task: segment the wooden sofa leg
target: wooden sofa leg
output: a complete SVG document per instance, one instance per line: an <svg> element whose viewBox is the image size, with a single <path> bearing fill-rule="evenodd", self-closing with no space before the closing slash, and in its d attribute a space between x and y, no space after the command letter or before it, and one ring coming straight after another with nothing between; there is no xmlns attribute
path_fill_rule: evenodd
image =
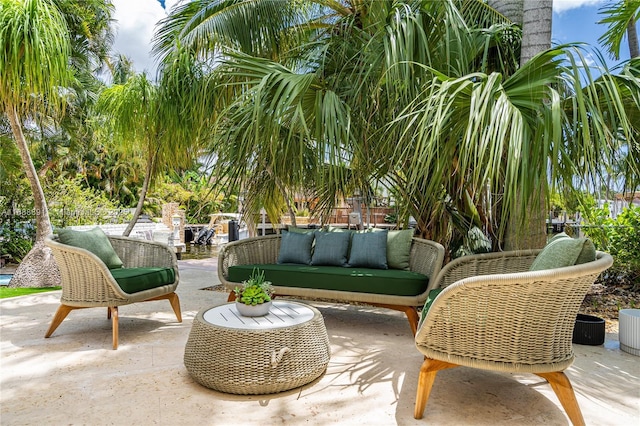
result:
<svg viewBox="0 0 640 426"><path fill-rule="evenodd" d="M559 372L541 373L535 373L539 376L548 381L555 393L568 416L574 426L584 426L585 422L580 409L572 386L569 379L564 372L560 371Z"/></svg>
<svg viewBox="0 0 640 426"><path fill-rule="evenodd" d="M404 312L406 315L413 334L415 336L417 332L417 328L419 321L419 316L416 307L412 306L396 305L385 304L379 303L371 303L372 306L375 306L394 310Z"/></svg>
<svg viewBox="0 0 640 426"><path fill-rule="evenodd" d="M69 313L69 312L75 308L73 307L61 304L57 310L53 318L49 328L45 334L45 338L49 338L51 335L57 328L66 317Z"/></svg>
<svg viewBox="0 0 640 426"><path fill-rule="evenodd" d="M422 365L420 370L416 398L414 413L414 419L421 419L435 379L438 371L449 368L457 367L458 365L449 363L442 361L426 358Z"/></svg>

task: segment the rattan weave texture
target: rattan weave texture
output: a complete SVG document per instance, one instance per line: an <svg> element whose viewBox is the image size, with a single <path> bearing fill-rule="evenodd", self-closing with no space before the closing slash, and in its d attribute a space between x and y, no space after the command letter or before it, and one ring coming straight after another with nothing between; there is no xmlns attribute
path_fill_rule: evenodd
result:
<svg viewBox="0 0 640 426"><path fill-rule="evenodd" d="M191 376L201 385L221 392L244 395L277 393L304 385L318 378L325 372L330 356L330 349L328 337L323 318L318 310L310 306L293 302L288 302L313 311L313 317L305 322L291 326L272 328L251 329L231 328L209 323L202 317L210 307L199 312L194 320L184 353L184 363Z"/></svg>

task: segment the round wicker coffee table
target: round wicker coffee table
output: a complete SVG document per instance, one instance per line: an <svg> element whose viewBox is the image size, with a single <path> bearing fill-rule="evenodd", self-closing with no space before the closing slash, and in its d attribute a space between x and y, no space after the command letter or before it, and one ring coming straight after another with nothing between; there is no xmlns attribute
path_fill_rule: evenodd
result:
<svg viewBox="0 0 640 426"><path fill-rule="evenodd" d="M239 314L233 302L200 311L194 320L184 353L184 363L191 376L201 385L221 392L237 394L269 394L296 388L312 381L324 373L329 362L330 352L328 337L322 316L318 310L305 304L286 301L274 301L270 313L263 317L244 317Z"/></svg>

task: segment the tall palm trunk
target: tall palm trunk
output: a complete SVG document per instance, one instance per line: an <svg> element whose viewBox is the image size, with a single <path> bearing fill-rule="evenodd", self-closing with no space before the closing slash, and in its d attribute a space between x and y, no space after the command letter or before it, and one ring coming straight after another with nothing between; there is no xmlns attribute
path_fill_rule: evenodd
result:
<svg viewBox="0 0 640 426"><path fill-rule="evenodd" d="M487 4L498 12L503 15L515 24L522 26L523 16L523 0L488 0Z"/></svg>
<svg viewBox="0 0 640 426"><path fill-rule="evenodd" d="M521 67L537 54L551 47L552 11L553 0L523 0L523 7L522 24L523 30L520 63ZM514 215L510 217L505 236L505 249L510 250L533 248L541 248L546 242L546 204L542 187L539 192L533 194L531 199L527 203L529 210L527 222L522 223L521 218ZM546 181L546 176L542 176L540 182Z"/></svg>
<svg viewBox="0 0 640 426"><path fill-rule="evenodd" d="M630 53L630 58L640 58L640 50L636 22L632 17L627 28L628 41Z"/></svg>
<svg viewBox="0 0 640 426"><path fill-rule="evenodd" d="M50 250L44 244L45 237L53 231L44 194L29 152L28 146L21 126L21 122L16 109L13 105L7 104L5 112L9 120L16 144L20 153L24 168L31 186L34 199L34 211L36 219L36 241L30 252L24 258L17 269L9 284L12 287L48 287L60 285L60 273Z"/></svg>

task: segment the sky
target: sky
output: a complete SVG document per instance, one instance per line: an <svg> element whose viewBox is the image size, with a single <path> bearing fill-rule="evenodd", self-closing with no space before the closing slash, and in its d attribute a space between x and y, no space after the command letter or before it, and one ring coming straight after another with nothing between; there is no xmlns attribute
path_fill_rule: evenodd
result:
<svg viewBox="0 0 640 426"><path fill-rule="evenodd" d="M150 52L152 39L156 23L161 19L167 16L168 12L179 0L112 0L115 7L116 37L113 49L118 53L123 54L131 59L137 72L146 71L151 78L155 77L156 63ZM602 17L596 12L610 0L553 0L554 14L552 20L552 43L561 44L572 42L584 42L595 47L599 47L597 40L606 30L606 26L596 24ZM629 58L628 47L624 43L621 53L621 61ZM609 59L607 55L603 53L610 66L617 63Z"/></svg>

